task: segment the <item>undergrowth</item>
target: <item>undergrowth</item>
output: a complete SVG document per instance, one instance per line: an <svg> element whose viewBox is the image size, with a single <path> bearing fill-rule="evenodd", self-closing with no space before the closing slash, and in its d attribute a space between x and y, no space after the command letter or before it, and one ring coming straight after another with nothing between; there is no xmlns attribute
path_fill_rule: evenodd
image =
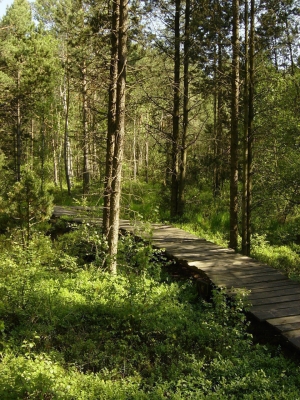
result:
<svg viewBox="0 0 300 400"><path fill-rule="evenodd" d="M53 242L47 237L35 234L27 248L18 245L13 237L5 238L7 244L0 249L0 399L133 399L285 399L300 399L300 381L299 366L286 359L276 350L253 344L251 337L247 332L247 322L242 311L244 303L242 298L237 298L235 302L229 302L222 292L215 292L212 304L199 299L192 282L178 283L162 272L161 265L167 262L160 252L156 252L129 237L124 237L122 241L118 276L112 276L102 268L105 244L94 227L88 225L80 227Z"/></svg>
<svg viewBox="0 0 300 400"><path fill-rule="evenodd" d="M288 216L284 222L278 220L275 215L271 217L259 215L259 210L255 210L253 217L253 232L251 246L251 256L258 260L282 271L294 280L300 280L300 251L299 210L295 209L294 213ZM221 246L228 247L229 241L229 190L225 185L218 197L213 197L211 189L203 184L201 188L187 187L185 214L171 222L178 227ZM149 185L143 183L135 182L128 187L126 196L128 209L133 211L127 213L125 217L135 216L132 218L154 222L164 222L169 219L168 209L169 205L167 200L170 196L165 187ZM241 237L239 237L239 251L241 251Z"/></svg>

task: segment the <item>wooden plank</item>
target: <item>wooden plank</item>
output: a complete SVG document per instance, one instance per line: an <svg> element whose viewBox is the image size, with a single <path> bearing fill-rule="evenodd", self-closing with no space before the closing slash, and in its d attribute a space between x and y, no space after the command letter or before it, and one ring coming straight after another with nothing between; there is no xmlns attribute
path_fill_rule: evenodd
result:
<svg viewBox="0 0 300 400"><path fill-rule="evenodd" d="M286 278L285 280L281 280L272 282L261 282L247 283L247 287L241 283L241 284L236 287L239 288L243 288L243 287L248 290L251 290L251 292L256 293L260 291L272 291L277 289L275 288L290 287L289 282Z"/></svg>
<svg viewBox="0 0 300 400"><path fill-rule="evenodd" d="M298 329L290 331L287 332L283 332L285 333L283 334L286 338L291 339L297 339L299 338L300 340L300 330Z"/></svg>
<svg viewBox="0 0 300 400"><path fill-rule="evenodd" d="M283 296L287 296L291 295L300 296L300 286L298 287L293 286L289 285L289 281L285 286L281 287L276 287L272 290L265 291L261 289L259 290L254 291L249 294L249 300L254 300L265 299L276 296L276 297Z"/></svg>
<svg viewBox="0 0 300 400"><path fill-rule="evenodd" d="M254 298L249 295L248 298L249 301L253 306L267 304L269 305L279 303L291 301L300 301L300 294L292 294L284 296L280 296L276 294L275 290L272 297L257 298Z"/></svg>
<svg viewBox="0 0 300 400"><path fill-rule="evenodd" d="M299 314L300 306L300 301L282 301L281 303L280 299L277 300L279 301L274 304L270 304L256 305L251 307L251 312L255 312L267 310L271 310L275 309L277 310L282 309L286 309L294 307L295 313L295 314Z"/></svg>
<svg viewBox="0 0 300 400"><path fill-rule="evenodd" d="M287 279L286 281L282 282L283 281L274 282L270 282L270 284L269 285L266 281L263 286L259 286L257 285L252 293L256 293L257 294L261 293L265 293L276 290L276 289L281 290L294 290L292 289L298 290L300 286L300 285L295 282L291 281Z"/></svg>
<svg viewBox="0 0 300 400"><path fill-rule="evenodd" d="M284 317L298 315L299 311L299 310L294 307L289 307L291 308L286 308L267 310L253 310L251 307L250 311L253 315L261 321L271 320L269 319Z"/></svg>
<svg viewBox="0 0 300 400"><path fill-rule="evenodd" d="M287 338L290 343L294 345L297 349L298 351L300 348L300 337L295 337L291 338Z"/></svg>
<svg viewBox="0 0 300 400"><path fill-rule="evenodd" d="M291 324L300 322L300 314L297 314L297 315L281 317L279 318L275 318L267 320L267 322L275 326L278 326L290 323Z"/></svg>
<svg viewBox="0 0 300 400"><path fill-rule="evenodd" d="M300 329L300 325L299 314L294 316L289 316L280 318L276 318L267 320L268 323L274 326L280 330L281 331L287 332L288 331ZM281 320L283 322L273 322L277 320Z"/></svg>
<svg viewBox="0 0 300 400"><path fill-rule="evenodd" d="M295 330L300 330L300 322L296 323L294 323L279 325L275 327L282 332L287 332Z"/></svg>
<svg viewBox="0 0 300 400"><path fill-rule="evenodd" d="M253 274L250 270L243 271L243 269L235 269L223 267L221 268L216 268L212 267L211 269L207 268L199 268L206 271L210 271L215 274L224 275L229 275L238 279L242 279L256 281L270 281L283 280L288 280L288 278L284 275L280 273L271 273L268 271L257 271Z"/></svg>
<svg viewBox="0 0 300 400"><path fill-rule="evenodd" d="M207 273L207 270L206 272L210 279L214 281L216 285L222 285L228 287L243 287L248 288L254 290L257 284L257 286L262 285L265 283L270 284L274 281L278 283L279 281L282 282L286 282L286 278L270 277L248 278L244 278L234 279L234 277L229 276L225 274L223 275L218 274L214 273Z"/></svg>

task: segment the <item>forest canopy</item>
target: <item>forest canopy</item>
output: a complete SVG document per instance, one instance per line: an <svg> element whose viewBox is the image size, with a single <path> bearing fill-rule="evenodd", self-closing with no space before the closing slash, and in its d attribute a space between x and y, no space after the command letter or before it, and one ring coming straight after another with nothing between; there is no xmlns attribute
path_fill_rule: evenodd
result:
<svg viewBox="0 0 300 400"><path fill-rule="evenodd" d="M138 202L139 190L128 193L138 182L157 192L153 207L162 219L180 220L189 219L189 213L199 213L205 219L206 204L214 204L215 215L224 214L224 237L231 247L250 255L252 238L258 235L275 244L299 243L300 166L299 149L299 4L298 0L272 1L171 1L149 2L63 0L37 1L15 0L0 22L1 50L0 62L1 176L1 195L4 203L9 200L10 188L31 172L39 182L41 193L67 193L71 199L81 194L89 202L104 205L103 232L108 237L110 256L116 253L119 213L124 214L137 205L129 203L134 199Z"/></svg>

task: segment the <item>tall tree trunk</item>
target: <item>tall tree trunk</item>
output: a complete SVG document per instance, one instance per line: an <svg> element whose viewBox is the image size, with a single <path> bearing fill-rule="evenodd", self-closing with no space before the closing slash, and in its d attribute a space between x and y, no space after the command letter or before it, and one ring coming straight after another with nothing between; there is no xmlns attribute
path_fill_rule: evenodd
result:
<svg viewBox="0 0 300 400"><path fill-rule="evenodd" d="M215 148L215 157L216 161L214 181L214 196L216 197L220 195L221 188L222 184L223 174L222 175L223 170L222 153L223 121L222 116L224 102L221 88L222 86L221 79L223 72L222 47L220 35L218 37L218 56L216 77L217 79L216 88L217 92L216 97L216 125Z"/></svg>
<svg viewBox="0 0 300 400"><path fill-rule="evenodd" d="M19 181L21 180L21 169L22 147L22 138L21 117L21 112L20 91L21 77L21 73L18 69L17 78L18 97L17 102L17 117L16 138L16 180Z"/></svg>
<svg viewBox="0 0 300 400"><path fill-rule="evenodd" d="M148 134L146 134L145 141L145 182L148 183L149 183L149 149Z"/></svg>
<svg viewBox="0 0 300 400"><path fill-rule="evenodd" d="M53 175L54 185L57 186L58 186L59 179L58 178L58 168L57 151L57 143L54 137L52 139L53 164Z"/></svg>
<svg viewBox="0 0 300 400"><path fill-rule="evenodd" d="M213 183L213 193L214 197L218 196L219 188L219 182L218 153L219 144L218 139L218 97L219 91L218 76L217 69L218 71L217 60L217 48L218 47L214 46L214 75L213 80L214 80L213 103L213 116L214 125L213 123L214 145L214 160Z"/></svg>
<svg viewBox="0 0 300 400"><path fill-rule="evenodd" d="M239 29L239 0L233 0L233 24L232 47L232 94L231 117L231 147L230 151L231 157L230 165L231 169L230 186L230 239L229 246L237 251L238 243L238 129L239 107Z"/></svg>
<svg viewBox="0 0 300 400"><path fill-rule="evenodd" d="M136 115L134 115L133 126L133 180L136 181L137 175L137 159L136 152L137 154L136 136L136 126L137 122L136 119Z"/></svg>
<svg viewBox="0 0 300 400"><path fill-rule="evenodd" d="M84 59L82 69L82 117L83 139L83 194L87 194L89 192L90 180L90 170L89 149L89 143L88 120L88 112L87 89L87 76L86 63Z"/></svg>
<svg viewBox="0 0 300 400"><path fill-rule="evenodd" d="M63 94L64 108L65 119L64 134L64 153L65 173L68 193L70 196L71 192L71 161L69 133L69 115L70 91L69 74L67 70L66 72L66 78L64 90Z"/></svg>
<svg viewBox="0 0 300 400"><path fill-rule="evenodd" d="M28 161L30 165L30 169L33 170L34 170L34 121L32 117L31 121L31 125L30 138L29 160Z"/></svg>
<svg viewBox="0 0 300 400"><path fill-rule="evenodd" d="M104 195L103 218L103 233L107 238L110 228L110 217L111 197L112 191L113 169L114 152L115 144L116 122L117 113L116 112L117 91L118 71L118 57L119 35L120 13L120 0L115 0L113 3L112 17L111 38L111 53L110 78L108 112L107 142L106 155L106 162L104 184Z"/></svg>
<svg viewBox="0 0 300 400"><path fill-rule="evenodd" d="M128 0L120 0L120 17L119 32L118 55L118 75L117 86L116 109L117 116L116 123L115 145L114 152L112 188L110 210L110 218L109 222L110 226L108 238L108 246L110 261L110 272L115 275L117 271L117 262L116 258L118 249L119 221L120 209L121 185L122 175L122 167L125 131L125 112L126 78L127 56L127 36L128 14Z"/></svg>
<svg viewBox="0 0 300 400"><path fill-rule="evenodd" d="M44 194L45 178L45 124L44 115L42 118L40 131L41 139L41 148L40 152L41 166L41 193Z"/></svg>
<svg viewBox="0 0 300 400"><path fill-rule="evenodd" d="M253 129L254 113L254 66L255 34L255 1L251 0L250 22L249 61L249 110L248 139L248 164L247 197L247 243L246 254L250 256L251 244L251 230L252 221L251 223L252 207L252 191L253 169L253 149L254 133Z"/></svg>
<svg viewBox="0 0 300 400"><path fill-rule="evenodd" d="M244 89L244 126L243 149L243 171L242 194L242 253L247 255L247 247L248 217L248 138L249 134L248 130L249 118L249 58L249 49L248 14L248 0L245 0L245 15L244 19L245 29L245 56Z"/></svg>
<svg viewBox="0 0 300 400"><path fill-rule="evenodd" d="M178 212L178 178L179 156L179 142L180 102L180 18L181 0L175 0L175 25L174 29L175 37L174 62L174 71L173 94L173 123L172 142L172 146L171 187L171 204L170 213L171 217L175 217Z"/></svg>
<svg viewBox="0 0 300 400"><path fill-rule="evenodd" d="M184 75L183 79L184 85L183 112L183 128L181 146L180 172L179 179L178 206L178 214L183 216L185 200L184 197L185 182L186 178L187 158L187 139L189 120L189 61L190 39L190 11L191 5L190 0L186 0L185 15L185 26L184 49Z"/></svg>

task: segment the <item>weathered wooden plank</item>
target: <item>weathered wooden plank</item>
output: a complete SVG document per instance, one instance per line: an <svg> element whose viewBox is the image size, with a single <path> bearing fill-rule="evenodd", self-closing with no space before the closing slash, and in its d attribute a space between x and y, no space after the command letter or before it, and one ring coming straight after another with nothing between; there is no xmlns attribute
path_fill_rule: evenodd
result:
<svg viewBox="0 0 300 400"><path fill-rule="evenodd" d="M288 280L286 276L280 273L266 271L260 270L252 272L251 270L247 269L240 268L236 269L224 266L225 267L213 267L209 268L207 267L201 268L197 264L197 266L204 271L211 271L215 274L226 275L230 275L239 278L251 279L254 281L263 281L284 280L282 279Z"/></svg>
<svg viewBox="0 0 300 400"><path fill-rule="evenodd" d="M293 344L299 351L300 347L300 337L294 337L292 338L287 338L289 342Z"/></svg>
<svg viewBox="0 0 300 400"><path fill-rule="evenodd" d="M275 318L286 317L291 316L298 315L299 311L299 309L295 309L295 307L292 307L288 308L284 308L268 310L253 310L251 307L250 311L253 315L261 321L264 321L269 320Z"/></svg>
<svg viewBox="0 0 300 400"><path fill-rule="evenodd" d="M252 278L254 277L246 278L240 278L238 279L234 277L223 274L224 275L213 273L209 273L208 275L211 279L216 285L220 285L228 287L235 287L239 288L243 287L245 288L254 290L256 285L262 285L265 283L270 284L274 281L279 282L286 282L286 278L270 277L266 277Z"/></svg>
<svg viewBox="0 0 300 400"><path fill-rule="evenodd" d="M282 309L286 309L294 307L295 313L296 314L298 314L300 309L300 302L299 300L291 301L280 301L280 298L278 298L278 302L276 303L270 304L254 305L251 307L251 311L254 312L262 311L267 310L271 310L275 309L277 310Z"/></svg>
<svg viewBox="0 0 300 400"><path fill-rule="evenodd" d="M285 332L282 333L284 337L285 337L290 340L293 344L296 344L296 346L299 346L300 342L300 330L298 329L294 330Z"/></svg>
<svg viewBox="0 0 300 400"><path fill-rule="evenodd" d="M286 289L287 293L289 294L293 294L295 293L292 288L288 285L288 281L283 281L282 285L279 284L282 282L265 282L263 286L261 283L260 287L256 287L256 284L250 285L248 287L250 291L250 296L255 296L256 294L260 295L260 294L265 292L268 296L264 298L273 297L277 290ZM275 285L273 287L272 283L273 284ZM280 294L277 295L280 296Z"/></svg>
<svg viewBox="0 0 300 400"><path fill-rule="evenodd" d="M251 295L249 295L248 299L253 306L266 304L265 305L277 304L278 302L282 303L290 301L300 301L300 294L292 294L283 296L277 295L275 290L272 297L256 298L251 297Z"/></svg>
<svg viewBox="0 0 300 400"><path fill-rule="evenodd" d="M280 331L285 333L291 331L296 330L300 330L300 322L296 323L290 324L286 324L277 326L275 327L280 330Z"/></svg>
<svg viewBox="0 0 300 400"><path fill-rule="evenodd" d="M299 287L292 285L290 285L288 281L287 284L283 286L275 287L267 291L265 290L259 289L261 290L255 290L255 292L251 292L249 295L249 299L252 300L261 300L279 296L300 296L300 285Z"/></svg>
<svg viewBox="0 0 300 400"><path fill-rule="evenodd" d="M283 317L279 318L275 318L267 320L268 323L274 326L279 330L282 332L286 332L290 331L299 330L300 328L300 315L298 314L299 315Z"/></svg>
<svg viewBox="0 0 300 400"><path fill-rule="evenodd" d="M270 282L271 283L266 282L262 285L258 286L259 285L255 285L255 291L252 291L252 293L260 294L261 293L265 293L276 290L289 290L289 289L293 290L293 288L298 291L299 287L299 284L295 282L291 281L287 279L286 281Z"/></svg>
<svg viewBox="0 0 300 400"><path fill-rule="evenodd" d="M288 323L300 323L300 314L296 314L298 315L279 317L281 318L275 318L267 320L267 322L275 326L282 325Z"/></svg>

